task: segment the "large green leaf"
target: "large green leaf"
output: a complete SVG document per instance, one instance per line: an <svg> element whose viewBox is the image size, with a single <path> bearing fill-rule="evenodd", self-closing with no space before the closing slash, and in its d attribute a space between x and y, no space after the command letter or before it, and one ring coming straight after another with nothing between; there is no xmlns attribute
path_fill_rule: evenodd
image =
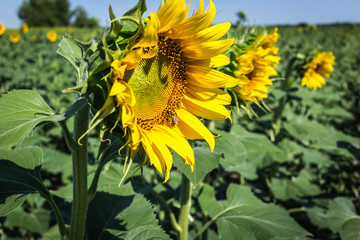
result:
<svg viewBox="0 0 360 240"><path fill-rule="evenodd" d="M92 201L90 202L87 217L87 234L93 238L91 239L124 239L128 232L141 226L150 225L158 228L158 223L152 205L145 199L143 195L134 192L130 183L124 184L119 188L118 185L122 172L117 163L113 163L110 168L104 171L101 175L99 182L98 191Z"/></svg>
<svg viewBox="0 0 360 240"><path fill-rule="evenodd" d="M64 115L55 115L54 111L50 108L40 95L36 92L31 90L15 90L4 95L0 100L0 147L18 144L20 144L26 136L28 136L34 127L41 123L51 121L56 122L64 119Z"/></svg>
<svg viewBox="0 0 360 240"><path fill-rule="evenodd" d="M29 147L25 148L17 149L14 150L0 149L0 157L1 155L0 164L0 215L3 216L7 214L15 208L22 204L26 199L26 195L37 192L44 196L49 196L49 192L42 182L41 177L40 170L42 159L42 151L37 147Z"/></svg>
<svg viewBox="0 0 360 240"><path fill-rule="evenodd" d="M356 216L349 219L343 224L340 230L340 234L341 240L359 240L360 238L360 216Z"/></svg>
<svg viewBox="0 0 360 240"><path fill-rule="evenodd" d="M288 214L285 210L272 204L265 204L253 195L248 187L231 184L227 190L227 200L216 201L213 191L210 191L205 189L199 198L200 205L203 210L209 213L211 217L216 219L216 223L220 239L235 240L279 239L292 239L304 237L308 235L307 231L300 227ZM208 185L206 188L210 188Z"/></svg>
<svg viewBox="0 0 360 240"><path fill-rule="evenodd" d="M207 145L205 149L205 147L196 147L193 149L195 157L195 164L192 172L190 167L184 164L184 163L181 159L177 154L174 154L174 165L193 183L195 188L201 181L202 181L207 174L218 166L221 155L218 153L212 153L208 148Z"/></svg>
<svg viewBox="0 0 360 240"><path fill-rule="evenodd" d="M329 202L328 211L327 216L326 214L326 219L330 229L334 232L339 232L342 227L342 226L347 220L356 215L356 212L355 207L351 200L348 198L341 197L337 197Z"/></svg>

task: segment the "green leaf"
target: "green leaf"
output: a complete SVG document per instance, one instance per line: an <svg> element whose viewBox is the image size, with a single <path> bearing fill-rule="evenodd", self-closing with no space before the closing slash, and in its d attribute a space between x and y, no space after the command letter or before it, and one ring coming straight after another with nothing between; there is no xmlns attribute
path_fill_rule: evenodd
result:
<svg viewBox="0 0 360 240"><path fill-rule="evenodd" d="M83 57L83 53L81 47L77 45L74 41L65 36L59 43L58 46L57 54L58 54L64 58L71 63L74 67L74 68L78 69Z"/></svg>
<svg viewBox="0 0 360 240"><path fill-rule="evenodd" d="M328 209L329 208L326 218L330 229L334 232L339 232L342 227L342 226L347 220L356 215L356 211L354 205L350 199L342 197L338 197L333 200L332 199L329 203Z"/></svg>
<svg viewBox="0 0 360 240"><path fill-rule="evenodd" d="M206 175L218 166L221 155L218 153L212 153L209 148L204 146L205 147L196 147L193 149L195 157L195 162L194 167L192 172L190 167L185 164L177 154L174 154L174 165L193 183L195 188L203 179Z"/></svg>
<svg viewBox="0 0 360 240"><path fill-rule="evenodd" d="M201 208L209 214L216 222L220 239L248 240L257 239L293 239L307 236L308 235L307 231L300 227L288 214L285 210L272 204L265 204L253 195L248 187L231 184L227 190L227 199L225 200L218 201L218 205L214 203L216 197L208 194L208 198L212 199L211 204L204 204L205 202L199 200Z"/></svg>
<svg viewBox="0 0 360 240"><path fill-rule="evenodd" d="M137 4L131 9L127 11L124 15L124 16L128 16L141 17L141 14L145 12L147 9L146 3L145 0L139 0Z"/></svg>
<svg viewBox="0 0 360 240"><path fill-rule="evenodd" d="M311 223L316 226L323 229L328 228L328 225L326 219L326 209L322 208L323 207L313 206L315 207L307 208L306 207L306 211Z"/></svg>
<svg viewBox="0 0 360 240"><path fill-rule="evenodd" d="M132 188L131 183L123 184L119 189L118 184L122 176L121 167L117 166L120 164L113 163L110 168L104 171L101 176L99 181L98 190L94 198L89 205L87 217L87 232L89 236L92 236L92 239L124 239L126 234L130 231L141 226L150 225L158 227L158 223L152 205L146 200L142 194L135 193Z"/></svg>
<svg viewBox="0 0 360 240"><path fill-rule="evenodd" d="M72 159L70 154L67 154L48 147L42 147L43 157L42 169L53 174L57 174L61 173L62 182L67 184L71 182L70 178L72 175Z"/></svg>
<svg viewBox="0 0 360 240"><path fill-rule="evenodd" d="M39 208L35 209L30 212L26 212L21 208L17 208L17 209L6 216L7 220L6 222L7 226L15 226L29 231L38 233L40 234L46 232L49 228L50 220L50 216L51 212L48 210L43 208Z"/></svg>
<svg viewBox="0 0 360 240"><path fill-rule="evenodd" d="M67 38L71 36L66 36L59 42L57 53L68 61L73 65L77 72L77 80L78 85L75 87L64 90L67 92L73 92L71 91L79 92L83 95L85 93L87 88L88 70L88 64L84 59L84 50L73 40L69 38Z"/></svg>
<svg viewBox="0 0 360 240"><path fill-rule="evenodd" d="M290 135L305 145L310 146L313 148L317 148L332 152L333 153L338 155L339 153L346 156L350 157L354 157L354 155L349 148L351 146L355 147L359 152L360 146L360 139L343 133L335 129L334 127L325 125L313 120L309 120L304 116L297 116L288 120L290 121L284 123L284 127Z"/></svg>
<svg viewBox="0 0 360 240"><path fill-rule="evenodd" d="M44 196L49 196L49 192L42 182L41 177L40 170L42 158L42 151L37 147L30 147L13 150L0 149L0 200L0 217L5 215L24 202L28 194L37 192Z"/></svg>
<svg viewBox="0 0 360 240"><path fill-rule="evenodd" d="M270 188L276 199L284 200L293 199L304 196L312 196L320 194L321 192L320 188L316 185L312 183L313 179L313 174L309 170L303 169L297 177L293 177L290 179L282 179L274 178L271 180L271 184Z"/></svg>
<svg viewBox="0 0 360 240"><path fill-rule="evenodd" d="M69 108L68 108L66 112L62 114L64 116L64 120L66 120L68 119L74 115L80 110L88 104L88 100L84 98L82 98L78 100Z"/></svg>
<svg viewBox="0 0 360 240"><path fill-rule="evenodd" d="M0 100L0 147L13 145L17 144L21 144L25 137L29 135L36 126L41 123L50 121L55 122L63 120L65 116L59 115L55 115L54 111L50 108L40 95L36 92L31 90L15 90L4 95Z"/></svg>
<svg viewBox="0 0 360 240"><path fill-rule="evenodd" d="M285 161L287 156L283 150L271 143L267 137L261 134L253 133L247 131L238 125L235 125L229 133L225 132L221 132L221 136L217 139L215 147L215 152L223 154L224 158L220 162L221 166L228 172L236 172L248 179L254 180L258 177L256 173L257 169L264 167L273 162L281 162Z"/></svg>
<svg viewBox="0 0 360 240"><path fill-rule="evenodd" d="M360 216L356 216L349 219L343 224L340 230L340 234L341 240L359 240L360 238Z"/></svg>
<svg viewBox="0 0 360 240"><path fill-rule="evenodd" d="M126 237L125 240L140 240L157 239L162 240L160 239L167 240L171 240L171 239L163 230L158 227L156 227L151 225L149 226L141 226L130 231L129 232Z"/></svg>

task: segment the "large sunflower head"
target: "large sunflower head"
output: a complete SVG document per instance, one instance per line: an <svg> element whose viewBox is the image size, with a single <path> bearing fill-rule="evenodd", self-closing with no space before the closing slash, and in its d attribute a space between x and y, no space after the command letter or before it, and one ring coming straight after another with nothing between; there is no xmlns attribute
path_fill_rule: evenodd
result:
<svg viewBox="0 0 360 240"><path fill-rule="evenodd" d="M325 84L325 80L324 77L330 77L330 73L334 70L333 66L335 65L335 57L334 57L332 52L320 52L308 63L304 74L301 82L301 86L305 86L310 89L315 89L320 88Z"/></svg>
<svg viewBox="0 0 360 240"><path fill-rule="evenodd" d="M233 39L221 39L229 29L232 24L226 23L210 26L215 16L216 12L214 4L210 0L210 6L204 11L204 2L200 0L200 6L192 16L187 18L189 7L181 0L169 0L162 5L156 13L151 12L150 17L145 19L144 29L137 39L111 63L111 72L105 77L109 90L107 100L95 117L106 118L110 113L117 115L117 119L112 129L121 128L127 139L126 146L131 152L131 157L141 150L147 154L145 160L156 167L164 176L167 181L173 162L171 149L175 151L183 160L186 164L192 167L194 163L194 154L188 140L197 139L205 139L213 151L215 142L213 135L197 117L215 120L222 120L230 117L229 111L223 106L231 103L231 98L227 93L219 88L227 88L235 86L239 80L212 69L229 63L229 58L221 54L232 45Z"/></svg>
<svg viewBox="0 0 360 240"><path fill-rule="evenodd" d="M234 47L236 55L233 65L237 67L233 71L238 80L238 85L231 89L237 97L240 106L244 108L251 117L252 108L248 103L253 102L262 108L262 104L266 109L266 106L262 100L268 97L268 86L273 84L269 77L277 75L275 68L280 61L280 57L275 55L278 53L279 48L275 46L279 36L276 28L274 31L268 34L256 34L254 38L254 34L249 35L250 41L243 40L243 45L240 41L239 45Z"/></svg>

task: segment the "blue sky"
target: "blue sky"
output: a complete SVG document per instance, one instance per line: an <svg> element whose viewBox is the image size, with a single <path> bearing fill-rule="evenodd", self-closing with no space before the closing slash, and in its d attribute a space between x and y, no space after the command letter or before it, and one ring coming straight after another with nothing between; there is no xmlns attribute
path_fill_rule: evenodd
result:
<svg viewBox="0 0 360 240"><path fill-rule="evenodd" d="M355 22L360 23L360 0L213 0L218 12L213 23L229 22L237 22L236 12L241 11L245 12L251 24L267 25L282 24L297 24L301 22L306 22L310 24L335 23L338 22ZM108 14L108 7L111 3L116 16L120 16L130 8L136 4L137 0L70 0L72 10L77 6L82 6L87 11L89 16L95 17L99 19L100 25L104 26L109 19ZM4 24L7 28L15 28L19 27L21 23L17 16L17 10L24 0L1 0L0 17L0 22ZM147 0L148 9L154 12L156 12L161 0ZM198 6L199 0L192 0L192 7ZM207 5L209 0L204 0Z"/></svg>

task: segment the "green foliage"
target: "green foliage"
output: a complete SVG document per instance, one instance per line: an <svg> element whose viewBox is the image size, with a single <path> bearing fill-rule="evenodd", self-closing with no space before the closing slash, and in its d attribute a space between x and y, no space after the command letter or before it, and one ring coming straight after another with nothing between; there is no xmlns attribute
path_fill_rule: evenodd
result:
<svg viewBox="0 0 360 240"><path fill-rule="evenodd" d="M253 106L260 117L256 119L238 118L234 114L232 126L226 121L217 123L211 131L218 135L213 153L204 141L193 141L196 164L193 171L180 160L178 156L174 156L174 168L167 183L162 184L163 176L159 176L152 166L139 166L139 159L135 160L122 186L118 188L124 167L124 150L117 152L124 143L116 136L111 135L100 140L96 128L89 135L88 187L98 177L97 190L89 205L86 232L89 239L174 239L178 233L172 228L171 213L178 219L180 206L181 172L194 184L190 214L189 239L258 239L359 239L359 192L360 126L358 121L360 107L358 97L360 82L358 66L359 29L342 26L320 26L316 28L306 26L301 30L295 27L280 27L279 55L283 58L277 69L279 73L278 78L283 79L290 60L298 54L309 56L314 48L333 51L336 58L335 70L323 88L313 92L299 86L302 60L297 59L289 75L289 87L285 92L279 88L283 80L276 81L265 101L274 112L278 107L279 100L285 97L287 101L282 116L279 136L275 136L272 127L273 112L265 113ZM54 214L48 203L31 193L52 196L59 207L66 224L70 223L73 188L71 155L58 122L67 120L68 127L72 129L72 116L89 103L95 112L103 103L102 95L96 100L86 84L98 85L100 94L105 87L100 80L107 72L109 65L142 31L136 21L126 19L112 23L102 42L74 40L87 35L91 38L102 37L102 31L91 29L78 29L62 38L57 52L71 64L66 63L55 55L57 44L48 42L45 37L47 29L32 30L16 45L11 45L6 38L0 38L0 83L2 96L0 100L0 146L5 147L11 145L13 149L0 148L0 200L0 213L7 216L0 221L4 239L28 239L33 238L56 239L60 238ZM125 14L130 17L138 18L146 9L145 1L140 1L136 7ZM90 102L82 99L72 105L74 94L61 94L64 88L68 92L85 93L89 95ZM39 94L29 90L11 91L20 88L36 90ZM30 39L31 34L38 36L36 42ZM88 82L82 81L88 77L88 71L92 77ZM15 179L22 179L15 184L8 182ZM98 50L105 48L109 50L100 54ZM56 29L59 34L69 30ZM116 19L115 15L111 11L111 20ZM11 106L16 106L19 111L13 111Z"/></svg>
<svg viewBox="0 0 360 240"><path fill-rule="evenodd" d="M88 18L86 11L82 8L78 7L73 10L70 9L70 2L67 0L24 0L18 11L18 16L31 27L42 27L67 26L72 25L76 27L88 27L92 28L98 26L98 20L95 18ZM70 22L72 17L75 18L74 22Z"/></svg>
<svg viewBox="0 0 360 240"><path fill-rule="evenodd" d="M22 4L18 11L18 16L30 26L69 26L70 22L71 15L70 4L68 0L25 0Z"/></svg>
<svg viewBox="0 0 360 240"><path fill-rule="evenodd" d="M271 204L265 204L253 195L248 187L236 185L230 185L226 192L227 200L215 201L215 191L208 186L204 188L203 192L200 196L199 200L201 208L205 211L215 220L218 228L220 239L272 239L277 237L281 237L285 239L291 239L304 237L309 234L303 229L292 219L288 215L284 210Z"/></svg>
<svg viewBox="0 0 360 240"><path fill-rule="evenodd" d="M14 150L0 149L0 197L1 201L0 210L0 216L4 216L19 206L25 201L28 194L34 193L38 193L43 196L48 197L50 196L48 190L44 185L41 178L40 170L42 159L42 153L40 149L36 147L29 147L27 148L22 148Z"/></svg>

